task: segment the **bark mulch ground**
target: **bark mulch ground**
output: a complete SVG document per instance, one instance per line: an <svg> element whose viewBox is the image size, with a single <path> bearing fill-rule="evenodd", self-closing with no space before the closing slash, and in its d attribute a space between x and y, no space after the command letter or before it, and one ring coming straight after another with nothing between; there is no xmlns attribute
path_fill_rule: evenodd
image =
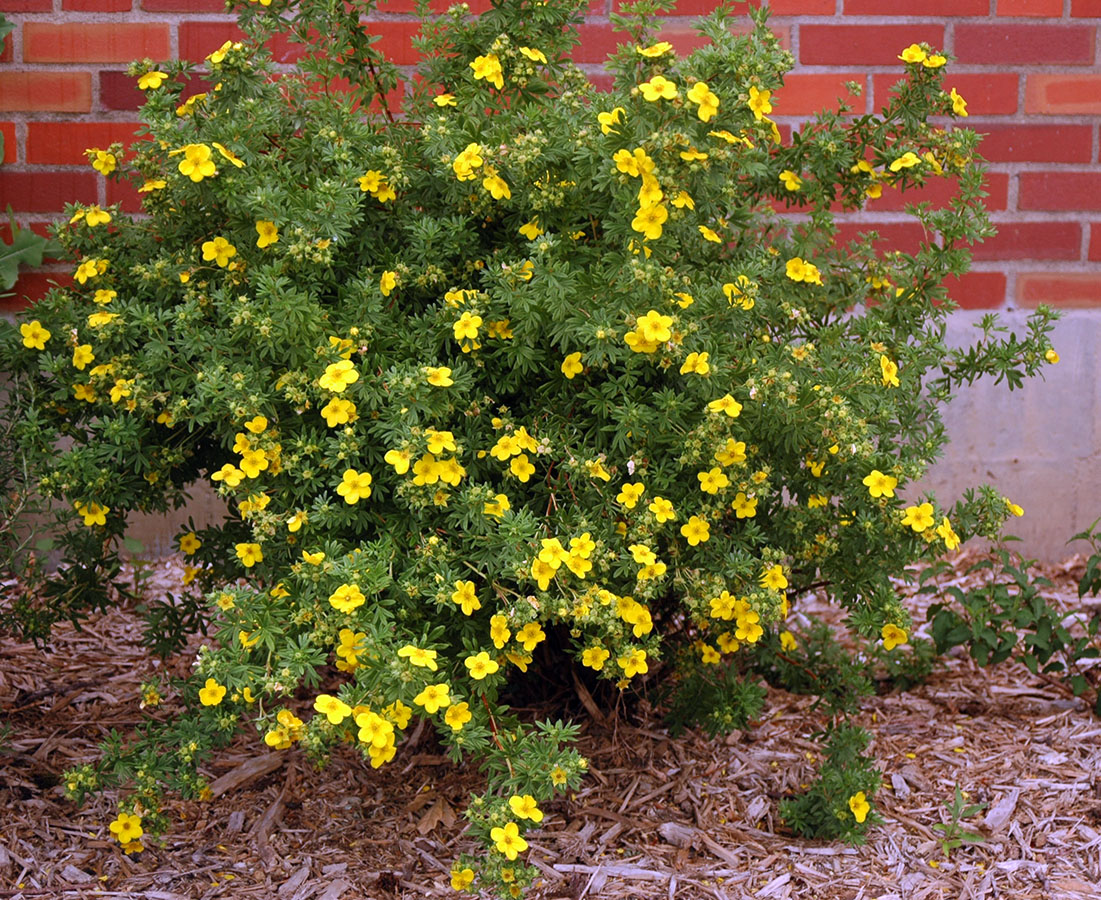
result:
<svg viewBox="0 0 1101 900"><path fill-rule="evenodd" d="M646 706L607 725L584 721L581 749L591 762L592 777L568 800L547 805L542 830L529 834L530 859L545 875L533 898L782 898L916 900L928 898L1101 898L1101 721L1058 683L1035 677L1016 663L982 670L966 657L955 656L912 692L869 697L857 722L874 732L873 752L885 774L877 801L887 821L858 848L794 838L777 818L777 800L811 780L820 746L810 738L825 722L810 698L770 689L767 713L758 727L713 741L693 732L674 740ZM427 735L400 748L396 760L376 773L348 751L319 771L295 751L270 753L253 738L242 737L207 768L218 796L210 802L168 801L172 829L140 855L123 856L107 831L117 797L107 794L79 809L64 799L59 783L63 770L94 758L97 744L112 728L125 732L141 721L138 685L161 665L141 648L141 619L130 609L117 609L89 621L80 631L62 625L45 653L11 640L0 642L0 898L271 898L275 900L341 900L456 896L448 884L449 860L474 844L463 834L465 800L481 786L476 772L451 766ZM957 785L987 808L965 824L986 839L943 856L935 830ZM1079 606L1073 586L1080 559L1044 571L1056 583L1052 594L1069 609ZM965 557L957 559L955 582L965 582ZM179 578L170 561L160 577ZM167 664L187 667L189 656Z"/></svg>

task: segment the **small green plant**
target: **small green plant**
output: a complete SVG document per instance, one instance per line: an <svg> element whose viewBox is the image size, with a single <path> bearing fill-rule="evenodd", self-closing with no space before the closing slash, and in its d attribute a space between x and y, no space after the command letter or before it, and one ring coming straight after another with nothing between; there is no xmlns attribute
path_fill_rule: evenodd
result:
<svg viewBox="0 0 1101 900"><path fill-rule="evenodd" d="M968 831L963 826L962 821L976 815L986 807L986 803L972 804L966 803L966 798L958 783L954 787L954 796L951 802L945 804L948 821L932 825L933 829L940 833L939 842L946 860L950 858L950 852L966 843L976 844L985 842L985 838L980 834Z"/></svg>
<svg viewBox="0 0 1101 900"><path fill-rule="evenodd" d="M825 755L815 780L803 794L781 801L780 811L783 821L801 836L843 840L852 844L862 843L869 829L884 820L871 803L881 784L881 774L870 757L864 754L872 737L869 732L846 722L833 727L825 733Z"/></svg>
<svg viewBox="0 0 1101 900"><path fill-rule="evenodd" d="M976 588L965 589L954 585L943 588L927 582L950 565L942 561L921 572L922 592L948 596L953 602L938 601L930 605L927 615L937 652L942 654L954 646L967 646L971 657L982 667L1014 658L1023 663L1031 672L1061 676L1076 696L1093 695L1094 711L1101 716L1101 696L1098 692L1097 670L1082 667L1079 662L1101 656L1101 615L1069 614L1054 607L1042 594L1052 585L1049 579L1031 572L1035 562L1001 547L990 557L981 559L968 568L966 573L986 572L990 576ZM1089 564L1079 591L1093 583Z"/></svg>
<svg viewBox="0 0 1101 900"><path fill-rule="evenodd" d="M1101 517L1092 523L1087 529L1074 535L1070 540L1083 540L1088 541L1091 547L1091 552L1086 561L1085 568L1078 585L1078 597L1082 598L1089 594L1095 596L1101 594L1101 529Z"/></svg>

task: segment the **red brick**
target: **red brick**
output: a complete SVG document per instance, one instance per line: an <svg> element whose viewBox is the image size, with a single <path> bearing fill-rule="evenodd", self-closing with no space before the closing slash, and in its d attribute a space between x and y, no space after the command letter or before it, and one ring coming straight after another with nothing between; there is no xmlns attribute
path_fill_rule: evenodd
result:
<svg viewBox="0 0 1101 900"><path fill-rule="evenodd" d="M1072 0L1071 9L1071 16L1076 17L1101 18L1101 0Z"/></svg>
<svg viewBox="0 0 1101 900"><path fill-rule="evenodd" d="M972 115L991 115L1012 114L1017 112L1019 77L1016 73L989 73L961 74L951 71L944 84L945 91L955 87L958 93L966 100L968 113ZM886 106L892 93L891 88L902 79L900 73L884 73L873 75L874 99L874 108L879 109Z"/></svg>
<svg viewBox="0 0 1101 900"><path fill-rule="evenodd" d="M57 24L28 21L23 26L23 59L28 62L127 62L145 57L161 60L171 58L168 23L71 23Z"/></svg>
<svg viewBox="0 0 1101 900"><path fill-rule="evenodd" d="M417 0L379 0L376 8L377 12L411 14L416 13ZM472 14L479 14L491 8L490 0L464 0L470 8ZM433 0L431 7L435 13L444 13L456 0ZM602 15L605 10L605 3L601 0L595 0L591 7L599 7L592 10L593 14ZM182 0L154 0L154 2L182 2Z"/></svg>
<svg viewBox="0 0 1101 900"><path fill-rule="evenodd" d="M0 300L0 311L15 312L23 309L42 298L51 289L57 286L66 286L72 283L72 273L67 270L48 271L36 270L29 270L21 272L13 288L13 295Z"/></svg>
<svg viewBox="0 0 1101 900"><path fill-rule="evenodd" d="M1074 25L1045 25L1031 24L1009 25L961 24L956 26L954 44L958 62L965 63L1006 65L1049 64L1088 64L1094 61L1095 28Z"/></svg>
<svg viewBox="0 0 1101 900"><path fill-rule="evenodd" d="M835 0L770 0L768 5L773 14L778 16L789 15L832 15L835 11ZM763 5L756 0L752 0L751 5L758 6ZM710 6L716 6L713 1Z"/></svg>
<svg viewBox="0 0 1101 900"><path fill-rule="evenodd" d="M680 26L678 27L665 27L659 30L655 39L667 41L673 45L675 52L679 55L688 55L694 50L711 44L710 39L699 33L693 28L688 26Z"/></svg>
<svg viewBox="0 0 1101 900"><path fill-rule="evenodd" d="M1018 305L1032 307L1041 304L1063 307L1092 307L1101 306L1101 270L1088 273L1064 273L1038 272L1022 273L1018 275L1016 292Z"/></svg>
<svg viewBox="0 0 1101 900"><path fill-rule="evenodd" d="M390 61L397 65L409 65L418 63L421 55L412 47L412 38L420 34L420 22L385 21L383 22L370 22L365 27L365 31L369 34L382 36L382 40L376 45Z"/></svg>
<svg viewBox="0 0 1101 900"><path fill-rule="evenodd" d="M915 7L906 10L898 0L844 0L844 13L848 15L869 15L896 16L900 14L928 16L986 16L989 12L989 0L924 0Z"/></svg>
<svg viewBox="0 0 1101 900"><path fill-rule="evenodd" d="M63 0L62 9L66 11L91 12L123 12L132 10L133 0Z"/></svg>
<svg viewBox="0 0 1101 900"><path fill-rule="evenodd" d="M586 76L589 82L600 92L610 92L614 85L614 76L602 71L600 72L585 72Z"/></svg>
<svg viewBox="0 0 1101 900"><path fill-rule="evenodd" d="M0 134L3 138L3 153L0 159L0 163L7 164L13 163L17 161L17 149L14 123L10 122L0 122Z"/></svg>
<svg viewBox="0 0 1101 900"><path fill-rule="evenodd" d="M240 41L244 39L243 33L230 21L186 21L179 25L178 36L179 58L198 63L204 62L207 56L219 48L227 41Z"/></svg>
<svg viewBox="0 0 1101 900"><path fill-rule="evenodd" d="M843 72L825 74L788 74L784 80L784 86L773 94L772 101L777 115L799 115L812 114L824 109L837 109L839 97L849 103L856 113L866 112L866 96L857 97L846 90L845 83L853 80L864 86L865 74L860 72Z"/></svg>
<svg viewBox="0 0 1101 900"><path fill-rule="evenodd" d="M896 57L912 42L926 42L936 48L942 47L944 42L944 26L923 23L902 25L801 25L800 30L800 62L804 64L851 65L856 61L863 65L889 65L898 67L900 73L904 64Z"/></svg>
<svg viewBox="0 0 1101 900"><path fill-rule="evenodd" d="M1101 171L1061 171L1022 172L1019 176L1018 208L1030 210L1101 210Z"/></svg>
<svg viewBox="0 0 1101 900"><path fill-rule="evenodd" d="M943 178L932 178L922 187L901 192L897 188L885 187L880 198L868 202L867 210L876 212L893 211L902 211L907 205L928 201L935 207L945 207L957 194L957 185L955 179ZM1008 192L1008 174L999 172L988 172L985 191L990 195L983 201L989 210L998 211L1006 209Z"/></svg>
<svg viewBox="0 0 1101 900"><path fill-rule="evenodd" d="M1063 0L997 0L997 15L1019 17L1061 17L1063 8Z"/></svg>
<svg viewBox="0 0 1101 900"><path fill-rule="evenodd" d="M1030 114L1053 115L1073 115L1077 114L1094 115L1101 114L1101 74L1042 74L1027 76L1025 98L1025 111Z"/></svg>
<svg viewBox="0 0 1101 900"><path fill-rule="evenodd" d="M613 31L610 25L598 24L581 24L578 28L579 45L574 48L572 58L575 63L604 63L609 55L615 52L618 43L630 43L628 35Z"/></svg>
<svg viewBox="0 0 1101 900"><path fill-rule="evenodd" d="M1091 125L1075 125L1067 124L1053 125L1007 124L1003 125L974 125L975 130L985 135L978 150L986 159L997 162L1020 161L1047 162L1077 162L1088 163L1092 161L1093 129Z"/></svg>
<svg viewBox="0 0 1101 900"><path fill-rule="evenodd" d="M877 232L881 236L873 243L878 252L898 250L907 253L915 253L923 240L927 240L926 233L922 226L915 222L891 223L874 223L870 222L854 223L841 222L838 226L835 245L844 246L859 238L864 234L871 231Z"/></svg>
<svg viewBox="0 0 1101 900"><path fill-rule="evenodd" d="M14 57L12 34L7 34L0 42L0 62L12 62Z"/></svg>
<svg viewBox="0 0 1101 900"><path fill-rule="evenodd" d="M224 0L140 0L141 9L151 12L212 13L226 13L226 6Z"/></svg>
<svg viewBox="0 0 1101 900"><path fill-rule="evenodd" d="M26 154L28 163L47 165L79 165L88 164L84 150L92 147L105 148L116 141L128 145L135 140L135 131L141 124L136 122L32 122L28 124Z"/></svg>
<svg viewBox="0 0 1101 900"><path fill-rule="evenodd" d="M60 214L65 203L79 202L89 204L96 202L96 177L94 172L61 171L12 173L0 170L0 195L6 204L10 204L15 212L47 212Z"/></svg>
<svg viewBox="0 0 1101 900"><path fill-rule="evenodd" d="M1081 241L1081 226L1075 222L1000 222L995 224L999 234L975 246L971 251L975 260L1006 260L1025 259L1048 260L1079 260Z"/></svg>
<svg viewBox="0 0 1101 900"><path fill-rule="evenodd" d="M138 193L136 186L127 181L108 181L106 187L106 198L109 205L119 203L124 212L133 213L141 212L143 195Z"/></svg>
<svg viewBox="0 0 1101 900"><path fill-rule="evenodd" d="M35 70L30 71L0 72L0 110L19 112L49 111L54 112L88 112L91 108L92 97L91 86L91 74L87 72Z"/></svg>
<svg viewBox="0 0 1101 900"><path fill-rule="evenodd" d="M115 71L101 70L99 74L99 90L101 103L106 108L112 110L125 110L130 111L139 109L144 104L145 94L136 87L137 79L130 77L125 71Z"/></svg>
<svg viewBox="0 0 1101 900"><path fill-rule="evenodd" d="M0 0L0 11L5 13L10 12L14 13L19 12L51 12L53 8L53 0Z"/></svg>
<svg viewBox="0 0 1101 900"><path fill-rule="evenodd" d="M1101 221L1094 221L1090 227L1090 239L1088 257L1090 261L1101 261Z"/></svg>
<svg viewBox="0 0 1101 900"><path fill-rule="evenodd" d="M964 309L986 309L999 307L1004 304L1006 296L1006 276L999 272L969 272L958 278L952 277L946 278L943 283L947 289L949 299Z"/></svg>

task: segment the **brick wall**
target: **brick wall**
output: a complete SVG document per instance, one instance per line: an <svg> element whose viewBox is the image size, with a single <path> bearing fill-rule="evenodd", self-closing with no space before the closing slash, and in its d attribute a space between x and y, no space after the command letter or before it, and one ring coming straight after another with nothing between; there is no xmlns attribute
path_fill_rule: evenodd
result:
<svg viewBox="0 0 1101 900"><path fill-rule="evenodd" d="M968 100L971 127L989 134L982 151L992 163L989 206L1001 233L976 251L974 270L952 288L956 300L969 308L1026 307L1041 302L1101 309L1101 173L1098 126L1101 119L1101 72L1097 64L1101 0L922 0L914 5L892 0L772 0L772 25L797 58L797 68L774 98L774 117L787 131L815 109L834 103L850 79L864 86L863 97L850 99L857 112L879 108L902 69L896 55L912 41L927 41L957 56L946 81ZM10 204L21 222L41 230L68 201L134 203L86 165L83 149L125 139L134 129L141 96L123 70L132 58L201 58L237 33L220 0L0 0L0 10L18 25L0 54L0 127L6 142L0 177L0 206ZM386 36L382 47L402 66L414 61L408 38L416 29L412 0L382 0L369 28ZM600 63L617 42L607 15L617 0L592 0L575 59L599 82ZM886 192L862 217L902 247L915 240L915 226L901 215L901 199ZM713 8L712 0L681 0L664 36L683 52L698 43L690 19ZM33 298L68 271L48 267L21 278L20 290ZM470 0L474 12L488 7L488 0ZM947 196L941 184L928 192L934 198ZM908 6L916 15L897 15Z"/></svg>

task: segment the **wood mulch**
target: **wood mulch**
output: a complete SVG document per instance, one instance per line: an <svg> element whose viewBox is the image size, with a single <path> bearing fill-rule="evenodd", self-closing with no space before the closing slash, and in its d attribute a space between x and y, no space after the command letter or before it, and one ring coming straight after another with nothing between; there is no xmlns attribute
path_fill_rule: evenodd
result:
<svg viewBox="0 0 1101 900"><path fill-rule="evenodd" d="M570 799L548 804L541 830L529 834L530 860L544 875L532 898L783 898L911 900L1012 896L1016 899L1101 898L1101 721L1057 683L1032 676L1017 663L982 670L959 654L911 692L870 697L857 721L876 735L871 749L885 775L877 803L886 820L861 848L793 838L778 820L777 800L811 780L820 746L810 738L825 722L810 699L770 688L764 721L751 730L713 741L693 732L675 740L646 708L603 727L585 720L580 744L593 774ZM449 885L450 859L474 846L464 833L465 800L481 786L476 772L451 766L428 735L401 747L395 761L374 772L349 750L319 771L294 750L274 754L243 736L207 767L218 796L211 802L168 801L171 830L139 855L124 856L107 831L118 798L109 792L78 809L64 798L59 783L63 770L95 758L97 744L112 728L125 732L141 721L139 683L158 670L140 644L141 620L128 608L93 617L80 631L61 625L46 652L6 639L0 648L0 898L271 898L275 900L339 900L457 896ZM964 824L986 839L943 856L935 830L957 785L987 809ZM1056 583L1052 594L1069 609L1079 606L1073 585L1080 559L1044 570ZM964 583L967 554L956 558L955 583ZM178 562L163 565L160 578L178 578ZM190 655L169 662L187 668Z"/></svg>

